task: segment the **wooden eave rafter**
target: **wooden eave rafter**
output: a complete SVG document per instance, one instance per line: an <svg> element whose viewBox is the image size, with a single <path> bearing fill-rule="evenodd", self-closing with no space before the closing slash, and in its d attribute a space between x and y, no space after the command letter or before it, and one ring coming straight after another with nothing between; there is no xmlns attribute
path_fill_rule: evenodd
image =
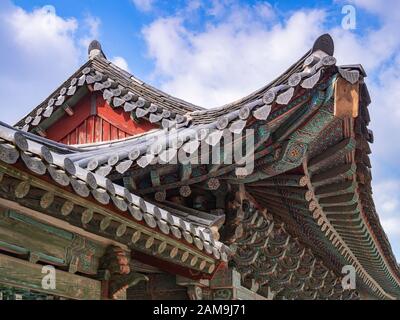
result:
<svg viewBox="0 0 400 320"><path fill-rule="evenodd" d="M351 121L349 122L348 117L358 116L358 112L353 111L359 107L352 104L358 100L358 91L355 85L339 78L339 83L348 83L351 88L347 91L350 99L345 99L346 106L336 105L332 112L336 112L337 118L345 119L343 131L348 134L348 138L338 142L337 144L316 156L308 162L305 159L304 170L307 189L313 196L308 198L306 202L301 198L303 193L291 194L286 190L293 187L288 178L284 183L278 181L279 175L260 182L255 182L248 184L249 189L266 207L271 208L272 212L286 216L285 206L304 212L308 224L312 223L307 215L311 213L311 217L342 256L349 262L354 264L361 278L379 297L392 299L398 294L387 289L388 282L376 273L377 267L387 271L388 262L384 253L378 250L373 250L373 256L368 252L372 252L370 246L379 247L372 243L373 236L365 237L365 232L371 228L364 226L365 216L359 216L363 210L356 184L360 181L352 180L356 175L356 165L352 164L354 160L354 151L359 142L351 135L352 131ZM277 190L270 188L271 192L260 189L262 185L273 188L274 184L278 190L282 190L280 195L272 193ZM341 164L337 161L342 158L348 159L350 165ZM344 209L353 212L353 216L349 216L344 213ZM303 136L295 132L294 134L297 138ZM332 168L332 163L337 163L337 168ZM393 274L388 273L389 279L393 279ZM349 223L349 219L354 222L354 227ZM309 174L317 170L317 175ZM334 188L329 187L334 184L338 186ZM376 262L376 267L369 266ZM366 240L360 242L361 236ZM320 170L320 166L328 168ZM352 95L354 90L356 96ZM300 128L300 132L305 130ZM301 203L309 204L305 206Z"/></svg>

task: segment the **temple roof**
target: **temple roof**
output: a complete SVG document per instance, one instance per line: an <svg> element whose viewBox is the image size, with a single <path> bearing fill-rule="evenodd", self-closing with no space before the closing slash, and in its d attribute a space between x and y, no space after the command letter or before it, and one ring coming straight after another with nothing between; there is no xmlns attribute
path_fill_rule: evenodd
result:
<svg viewBox="0 0 400 320"><path fill-rule="evenodd" d="M323 35L315 41L314 47L274 81L242 99L220 107L205 109L173 97L144 83L107 60L99 44L94 43L90 51L90 60L41 104L16 124L18 130L0 123L0 136L4 141L1 160L15 163L20 154L27 167L34 172L45 163L56 167L71 179L78 179L93 191L100 187L114 200L117 195L125 203L139 207L143 212L180 228L215 246L216 250L227 258L233 252L213 237L210 228L223 225L225 217L181 207L173 207L158 195L167 191L194 186L217 179L231 185L243 185L259 204L288 224L287 228L337 272L343 265L350 264L354 266L361 281L377 296L383 298L400 298L400 270L376 212L372 197L369 146L373 141L373 134L367 127L370 120L367 108L371 101L364 79L367 75L361 65L336 66L333 41L329 35ZM100 92L112 108L122 108L134 118L144 118L161 127L136 136L119 140L76 146L68 146L34 135L53 123L85 88L91 91ZM243 165L238 163L206 168L206 172L195 175L183 173L179 180L163 181L151 175L163 168L163 174L175 176L186 167L178 163L169 166L170 161L180 152L191 155L198 151L203 142L212 147L220 142L225 131L239 135L249 128L256 129L256 145L255 172L239 177L233 173ZM139 173L141 180L151 180L151 186L129 191L121 185L122 179L130 178ZM357 110L340 109L339 102L349 98ZM33 166L27 157L32 157L43 164ZM352 89L350 99L347 91L339 88ZM55 177L49 169L50 177Z"/></svg>

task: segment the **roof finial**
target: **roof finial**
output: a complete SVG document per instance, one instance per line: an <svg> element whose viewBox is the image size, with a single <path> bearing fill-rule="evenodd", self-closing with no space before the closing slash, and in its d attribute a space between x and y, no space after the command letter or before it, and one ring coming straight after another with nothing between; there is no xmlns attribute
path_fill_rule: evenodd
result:
<svg viewBox="0 0 400 320"><path fill-rule="evenodd" d="M315 42L312 51L315 52L319 50L323 51L324 52L330 56L333 56L334 52L334 43L332 37L328 34L322 34Z"/></svg>
<svg viewBox="0 0 400 320"><path fill-rule="evenodd" d="M88 48L89 59L92 60L94 57L99 56L106 58L106 57L102 49L100 42L96 40L93 40L90 44Z"/></svg>

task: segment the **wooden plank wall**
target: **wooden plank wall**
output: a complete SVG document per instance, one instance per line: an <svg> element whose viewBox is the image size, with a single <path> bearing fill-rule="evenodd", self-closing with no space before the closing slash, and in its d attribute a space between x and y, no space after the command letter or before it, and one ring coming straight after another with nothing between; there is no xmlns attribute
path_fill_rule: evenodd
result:
<svg viewBox="0 0 400 320"><path fill-rule="evenodd" d="M59 142L69 145L90 143L97 142L107 141L126 138L133 135L124 131L113 125L109 122L96 115L97 116L90 116L85 120L75 129L64 137Z"/></svg>
<svg viewBox="0 0 400 320"><path fill-rule="evenodd" d="M130 114L126 112L121 108L114 109L106 102L100 94L94 93L89 93L78 102L73 108L73 115L66 114L59 120L50 127L46 129L47 135L49 139L69 145L79 144L83 144L121 139L143 133L157 127L157 126L144 119L137 122L131 119Z"/></svg>

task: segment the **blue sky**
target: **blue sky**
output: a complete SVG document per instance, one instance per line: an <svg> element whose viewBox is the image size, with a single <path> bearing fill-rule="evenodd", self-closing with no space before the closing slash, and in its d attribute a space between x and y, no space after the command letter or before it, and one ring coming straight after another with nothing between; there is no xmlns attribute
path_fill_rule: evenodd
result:
<svg viewBox="0 0 400 320"><path fill-rule="evenodd" d="M400 109L397 105L400 100L400 38L398 32L400 25L400 0L267 1L213 0L200 1L134 0L101 1L96 0L0 0L0 97L0 119L9 123L14 123L42 100L87 59L87 44L94 38L100 40L107 57L145 81L186 100L207 107L219 105L233 101L264 85L281 73L305 52L320 34L328 32L334 37L336 48L335 54L340 64L362 63L368 74L367 81L373 101L370 110L375 140L372 149L374 199L384 227L389 237L396 255L400 258L400 168L399 163L400 145L395 139L400 119ZM353 5L356 15L356 29L348 30L342 27L343 5Z"/></svg>

